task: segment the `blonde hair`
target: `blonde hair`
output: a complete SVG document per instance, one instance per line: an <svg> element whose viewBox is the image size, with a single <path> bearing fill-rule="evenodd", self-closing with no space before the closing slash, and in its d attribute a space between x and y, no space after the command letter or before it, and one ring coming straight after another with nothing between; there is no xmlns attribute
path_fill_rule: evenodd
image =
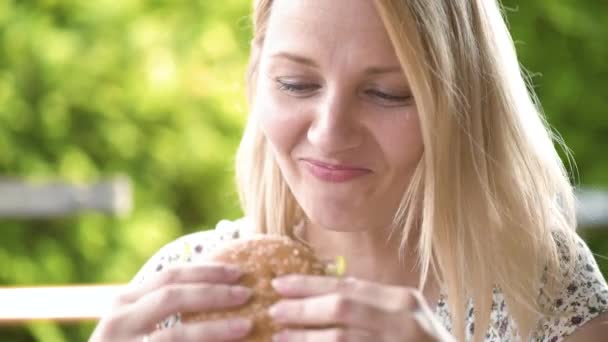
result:
<svg viewBox="0 0 608 342"><path fill-rule="evenodd" d="M564 277L573 267L575 217L573 191L564 166L553 145L553 141L563 144L549 129L520 68L513 43L497 2L489 0L376 0L375 4L410 84L419 112L424 152L394 219L402 235L402 248L406 243L410 232L418 226L420 233L417 249L422 277L419 286L422 290L430 271L446 290L453 326L452 330L460 340L465 340L465 309L470 299L475 304L475 340L482 340L489 322L493 290L500 289L523 339L534 330L541 315L552 314L549 304L561 289ZM236 174L242 208L262 233L293 236L293 228L304 216L282 175L265 138L254 118L249 118L237 155ZM250 103L255 101L254 82L272 0L254 0L254 33L248 74ZM570 254L561 260L556 244L556 236ZM542 301L539 295L541 287L547 301Z"/></svg>

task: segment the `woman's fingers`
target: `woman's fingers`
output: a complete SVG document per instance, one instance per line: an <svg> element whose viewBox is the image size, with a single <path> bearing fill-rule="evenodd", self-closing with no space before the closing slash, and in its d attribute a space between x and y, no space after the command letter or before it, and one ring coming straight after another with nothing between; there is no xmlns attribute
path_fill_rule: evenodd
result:
<svg viewBox="0 0 608 342"><path fill-rule="evenodd" d="M174 266L157 273L142 284L131 285L116 299L112 310L109 315L103 318L93 335L95 341L118 340L130 340L134 336L140 336L155 330L157 323L178 312L202 312L217 309L237 306L246 303L251 293L250 289L234 285L242 274L237 268L229 265L212 263L192 264Z"/></svg>
<svg viewBox="0 0 608 342"><path fill-rule="evenodd" d="M229 265L208 263L204 264L175 266L158 273L140 285L132 285L116 299L112 312L101 321L94 333L95 340L130 340L129 337L140 336L155 330L158 323L170 316L179 312L202 312L218 309L238 306L247 302L251 294L251 289L235 285L242 273L238 268Z"/></svg>
<svg viewBox="0 0 608 342"><path fill-rule="evenodd" d="M245 287L220 284L176 284L160 288L146 294L138 301L126 306L120 315L133 332L140 333L152 331L158 322L177 312L201 312L223 308L234 307L246 303L251 295L251 289Z"/></svg>
<svg viewBox="0 0 608 342"><path fill-rule="evenodd" d="M247 336L251 330L253 324L251 320L245 319L234 319L230 320L226 320L210 321L182 324L173 328L158 330L149 336L149 342L173 341L188 342L206 342L229 341L240 340Z"/></svg>
<svg viewBox="0 0 608 342"><path fill-rule="evenodd" d="M269 309L270 316L277 322L286 325L312 327L339 325L378 332L376 333L399 332L403 327L403 323L407 316L405 310L401 312L389 312L381 308L338 293L337 293L302 299L291 299L279 301Z"/></svg>
<svg viewBox="0 0 608 342"><path fill-rule="evenodd" d="M289 275L282 277L276 278L272 281L272 285L279 294L288 298L300 298L323 295L333 293L338 293L371 304L376 305L390 311L405 309L415 310L418 304L412 293L416 290L395 286L388 286L348 277L344 278L325 276Z"/></svg>
<svg viewBox="0 0 608 342"><path fill-rule="evenodd" d="M117 297L118 304L128 304L136 301L148 293L159 288L172 284L182 283L218 283L233 284L242 276L242 272L235 266L230 265L206 263L207 264L188 264L171 267L161 272L156 273L149 281L139 284L129 285L125 291Z"/></svg>

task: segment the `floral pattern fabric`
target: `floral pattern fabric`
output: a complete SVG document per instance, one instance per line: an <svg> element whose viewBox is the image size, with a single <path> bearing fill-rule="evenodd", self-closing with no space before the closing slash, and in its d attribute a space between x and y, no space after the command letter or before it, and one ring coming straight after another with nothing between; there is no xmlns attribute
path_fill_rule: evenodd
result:
<svg viewBox="0 0 608 342"><path fill-rule="evenodd" d="M588 246L578 237L577 250L576 273L562 295L552 305L561 315L557 318L542 318L537 329L529 340L531 342L557 342L562 341L579 327L604 312L608 312L608 287ZM132 282L140 282L171 265L179 263L195 262L208 253L220 247L227 241L237 239L254 233L253 225L246 217L235 221L221 220L214 230L195 233L184 236L168 244L157 252L141 269ZM489 327L485 336L484 342L522 341L514 321L508 312L504 297L498 289L493 292L493 301ZM449 331L452 327L446 298L443 294L436 305L435 314L437 318ZM466 340L471 342L474 329L474 314L473 305L469 302L466 319ZM156 325L158 329L168 328L180 323L180 314L174 314Z"/></svg>

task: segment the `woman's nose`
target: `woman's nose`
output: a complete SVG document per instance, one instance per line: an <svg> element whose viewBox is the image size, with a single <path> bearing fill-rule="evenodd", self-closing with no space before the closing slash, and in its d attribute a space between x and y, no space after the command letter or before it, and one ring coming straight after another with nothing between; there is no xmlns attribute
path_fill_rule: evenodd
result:
<svg viewBox="0 0 608 342"><path fill-rule="evenodd" d="M343 96L336 94L326 96L324 100L319 103L315 110L314 119L308 131L307 136L310 143L326 154L336 153L359 147L363 141L362 130L358 121L359 119L354 103Z"/></svg>

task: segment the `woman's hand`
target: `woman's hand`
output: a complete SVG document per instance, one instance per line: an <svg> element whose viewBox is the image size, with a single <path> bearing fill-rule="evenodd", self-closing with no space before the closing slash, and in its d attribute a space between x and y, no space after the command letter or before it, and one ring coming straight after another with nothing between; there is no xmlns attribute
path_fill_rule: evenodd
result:
<svg viewBox="0 0 608 342"><path fill-rule="evenodd" d="M396 341L427 341L456 341L435 318L420 292L416 289L384 285L351 278L343 278L316 276L291 275L273 280L273 286L285 299L280 301L270 308L269 313L274 320L288 327L274 337L274 341L304 342L309 341Z"/></svg>
<svg viewBox="0 0 608 342"><path fill-rule="evenodd" d="M171 315L180 312L202 312L206 310L238 306L246 303L251 293L250 289L235 285L242 273L232 266L215 264L205 264L197 265L187 264L173 267L158 273L143 284L129 286L116 300L109 313L101 319L89 341L93 342L110 341L139 342L143 340L150 341L228 341L241 339L249 333L252 323L248 320L226 320L209 322L184 323L168 329L156 330L156 324Z"/></svg>

